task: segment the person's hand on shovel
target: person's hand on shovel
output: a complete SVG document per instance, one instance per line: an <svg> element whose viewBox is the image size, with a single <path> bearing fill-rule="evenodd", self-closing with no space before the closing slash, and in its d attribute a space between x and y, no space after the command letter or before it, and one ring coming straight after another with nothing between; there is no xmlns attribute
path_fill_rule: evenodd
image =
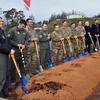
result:
<svg viewBox="0 0 100 100"><path fill-rule="evenodd" d="M75 40L77 37L78 36L74 36Z"/></svg>
<svg viewBox="0 0 100 100"><path fill-rule="evenodd" d="M25 47L25 45L21 44L16 45L18 46L18 48L24 49Z"/></svg>
<svg viewBox="0 0 100 100"><path fill-rule="evenodd" d="M32 41L38 41L38 38L32 38Z"/></svg>
<svg viewBox="0 0 100 100"><path fill-rule="evenodd" d="M14 54L15 52L15 50L13 49L11 49L10 54Z"/></svg>
<svg viewBox="0 0 100 100"><path fill-rule="evenodd" d="M62 41L64 41L64 38L59 39Z"/></svg>

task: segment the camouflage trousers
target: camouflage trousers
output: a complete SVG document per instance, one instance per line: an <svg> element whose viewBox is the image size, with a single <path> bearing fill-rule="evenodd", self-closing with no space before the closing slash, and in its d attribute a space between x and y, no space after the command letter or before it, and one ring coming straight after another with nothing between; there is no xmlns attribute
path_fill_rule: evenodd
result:
<svg viewBox="0 0 100 100"><path fill-rule="evenodd" d="M63 57L64 53L63 55L63 49L59 49L53 48L52 53L52 59L53 65L55 65L59 64L63 62Z"/></svg>
<svg viewBox="0 0 100 100"><path fill-rule="evenodd" d="M85 40L84 40L86 38L83 37L79 37L79 39L78 37L79 45L81 53L84 53L85 47ZM84 38L84 39L83 39L83 38Z"/></svg>
<svg viewBox="0 0 100 100"><path fill-rule="evenodd" d="M66 53L69 58L71 56L71 52L72 54L74 50L73 51L73 47L71 39L69 40L65 40Z"/></svg>
<svg viewBox="0 0 100 100"><path fill-rule="evenodd" d="M31 74L36 74L36 70L38 65L37 59L36 50L34 46L33 47L33 43L31 43L27 45L25 55L26 55L25 59L26 67L27 71Z"/></svg>
<svg viewBox="0 0 100 100"><path fill-rule="evenodd" d="M70 56L70 52L69 45L67 40L64 41L64 42L66 50L66 53L68 57Z"/></svg>
<svg viewBox="0 0 100 100"><path fill-rule="evenodd" d="M78 50L78 48L77 43L75 39L76 38L71 38L72 47L73 53L76 57Z"/></svg>

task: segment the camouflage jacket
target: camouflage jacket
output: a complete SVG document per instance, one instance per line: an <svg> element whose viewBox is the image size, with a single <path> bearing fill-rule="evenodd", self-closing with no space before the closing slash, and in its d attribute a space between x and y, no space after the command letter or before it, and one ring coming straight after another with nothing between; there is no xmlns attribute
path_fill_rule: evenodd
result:
<svg viewBox="0 0 100 100"><path fill-rule="evenodd" d="M75 38L73 37L78 35L77 34L76 28L71 28L72 35L71 38Z"/></svg>
<svg viewBox="0 0 100 100"><path fill-rule="evenodd" d="M60 39L63 37L63 34L60 32L53 31L51 34L52 46L53 48L60 49L62 48L62 44Z"/></svg>
<svg viewBox="0 0 100 100"><path fill-rule="evenodd" d="M71 28L70 27L66 27L65 29L65 27L61 27L61 31L63 35L63 36L66 40L67 37L71 37Z"/></svg>
<svg viewBox="0 0 100 100"><path fill-rule="evenodd" d="M34 29L29 29L31 28L26 27L26 29L28 33L29 36L28 43L30 45L33 47L35 47L35 41L33 41L34 38L38 38L38 35Z"/></svg>
<svg viewBox="0 0 100 100"><path fill-rule="evenodd" d="M85 31L84 27L82 26L77 26L76 29L77 35L78 37L83 36L86 34Z"/></svg>

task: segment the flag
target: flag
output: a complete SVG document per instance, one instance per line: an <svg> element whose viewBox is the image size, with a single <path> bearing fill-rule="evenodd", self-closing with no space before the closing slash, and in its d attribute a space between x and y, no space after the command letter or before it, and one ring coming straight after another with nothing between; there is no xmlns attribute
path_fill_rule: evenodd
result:
<svg viewBox="0 0 100 100"><path fill-rule="evenodd" d="M24 3L27 10L31 9L30 8L30 0L24 0Z"/></svg>
<svg viewBox="0 0 100 100"><path fill-rule="evenodd" d="M25 6L24 11L25 17L26 19L29 18L30 14L30 1L32 0L24 0L24 8Z"/></svg>

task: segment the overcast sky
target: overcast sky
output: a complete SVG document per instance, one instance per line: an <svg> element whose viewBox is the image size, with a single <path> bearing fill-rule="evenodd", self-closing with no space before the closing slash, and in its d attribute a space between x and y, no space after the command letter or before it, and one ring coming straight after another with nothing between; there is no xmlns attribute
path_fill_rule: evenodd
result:
<svg viewBox="0 0 100 100"><path fill-rule="evenodd" d="M92 16L96 14L100 13L100 0L31 0L31 5L30 12L35 16L35 20L37 21L49 19L51 14L56 13L61 13L63 11L67 12L71 12L73 10L82 12L87 16ZM23 0L0 0L0 8L2 8L4 10L9 10L7 9L15 8L19 10L24 10L24 5Z"/></svg>

